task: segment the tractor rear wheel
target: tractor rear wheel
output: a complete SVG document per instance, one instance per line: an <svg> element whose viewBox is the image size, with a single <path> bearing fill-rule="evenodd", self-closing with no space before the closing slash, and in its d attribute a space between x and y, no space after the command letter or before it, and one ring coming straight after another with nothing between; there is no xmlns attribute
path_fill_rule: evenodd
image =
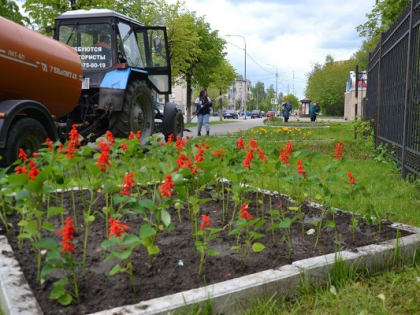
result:
<svg viewBox="0 0 420 315"><path fill-rule="evenodd" d="M142 133L141 138L141 144L145 144L147 142L147 138L152 135L154 126L154 115L151 92L145 83L140 81L134 81L128 86L123 104L122 111L114 112L110 115L109 128L115 137L124 138L129 136L130 131L137 132L139 129Z"/></svg>
<svg viewBox="0 0 420 315"><path fill-rule="evenodd" d="M40 149L48 136L46 131L42 124L36 119L26 117L20 119L13 123L8 133L6 147L5 149L0 150L0 155L3 157L0 161L0 165L5 166L12 164L18 157L19 148L22 148L28 156Z"/></svg>
<svg viewBox="0 0 420 315"><path fill-rule="evenodd" d="M163 126L162 131L164 135L166 140L167 140L170 134L173 134L175 140L178 136L183 138L184 124L184 118L182 112L177 108L175 103L167 103L164 108L163 122Z"/></svg>

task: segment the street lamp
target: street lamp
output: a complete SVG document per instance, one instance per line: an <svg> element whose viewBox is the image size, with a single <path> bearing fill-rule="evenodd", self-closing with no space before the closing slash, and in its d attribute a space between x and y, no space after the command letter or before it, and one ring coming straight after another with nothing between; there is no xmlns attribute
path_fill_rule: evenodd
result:
<svg viewBox="0 0 420 315"><path fill-rule="evenodd" d="M246 113L247 99L248 91L247 86L246 69L246 42L245 37L241 35L228 34L225 36L230 37L239 37L243 39L244 43L244 71L245 89L245 98L244 105L245 121L246 119Z"/></svg>
<svg viewBox="0 0 420 315"><path fill-rule="evenodd" d="M278 69L277 65L267 64L265 65L269 66L277 68L276 69L276 74L275 72L276 78L276 90L275 97L278 102L278 88L277 90L278 84Z"/></svg>

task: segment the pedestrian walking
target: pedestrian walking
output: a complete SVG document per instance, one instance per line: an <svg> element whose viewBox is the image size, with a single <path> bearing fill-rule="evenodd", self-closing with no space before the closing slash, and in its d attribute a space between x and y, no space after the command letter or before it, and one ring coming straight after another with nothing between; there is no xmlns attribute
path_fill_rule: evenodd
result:
<svg viewBox="0 0 420 315"><path fill-rule="evenodd" d="M201 137L201 131L203 123L204 123L206 131L207 137L210 133L209 119L210 111L210 107L212 107L212 103L210 98L207 95L207 91L204 89L202 89L198 98L196 99L195 104L196 108L196 112L198 123L197 135Z"/></svg>
<svg viewBox="0 0 420 315"><path fill-rule="evenodd" d="M317 117L317 113L318 115L320 111L320 107L319 102L316 102L311 105L309 113L310 114L311 122L315 122Z"/></svg>
<svg viewBox="0 0 420 315"><path fill-rule="evenodd" d="M283 119L284 117L284 122L288 122L291 110L292 110L292 108L291 104L285 102L282 104L283 110L282 108Z"/></svg>

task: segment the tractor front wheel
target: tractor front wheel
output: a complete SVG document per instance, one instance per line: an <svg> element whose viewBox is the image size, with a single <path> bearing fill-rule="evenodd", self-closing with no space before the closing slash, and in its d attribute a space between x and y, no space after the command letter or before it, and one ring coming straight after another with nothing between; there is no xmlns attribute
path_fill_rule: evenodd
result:
<svg viewBox="0 0 420 315"><path fill-rule="evenodd" d="M152 135L154 126L154 114L152 102L151 91L144 82L138 81L134 81L128 86L123 105L122 111L114 112L111 115L109 123L109 129L111 130L115 137L124 138L128 137L130 131L136 132L140 130L142 134L140 139L142 145L146 143L148 138Z"/></svg>
<svg viewBox="0 0 420 315"><path fill-rule="evenodd" d="M175 103L167 103L164 108L163 121L163 126L162 130L166 140L167 140L170 134L173 134L175 140L178 136L183 138L184 124L184 118L182 112L177 108Z"/></svg>

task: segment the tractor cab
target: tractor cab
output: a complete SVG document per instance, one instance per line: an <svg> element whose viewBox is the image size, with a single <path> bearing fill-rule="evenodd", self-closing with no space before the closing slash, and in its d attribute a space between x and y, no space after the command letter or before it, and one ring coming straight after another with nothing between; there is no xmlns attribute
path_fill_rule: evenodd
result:
<svg viewBox="0 0 420 315"><path fill-rule="evenodd" d="M87 89L100 87L106 73L116 69L126 69L130 68L135 71L142 70L156 91L161 94L169 94L171 89L169 52L167 48L167 36L165 27L155 26L145 26L135 20L111 10L103 9L92 9L90 10L77 10L65 12L55 20L55 39L65 43L75 49L80 55L84 72L83 88Z"/></svg>
<svg viewBox="0 0 420 315"><path fill-rule="evenodd" d="M163 114L153 106L152 94L171 94L171 72L166 28L162 26L146 26L131 18L111 10L105 9L92 9L90 10L77 10L65 12L55 20L55 39L67 44L77 51L80 56L83 70L82 89L80 100L77 108L67 116L65 121L67 128L75 123L84 125L87 134L93 133L97 136L109 129L118 137L127 137L130 131L142 131L141 143L146 143L153 132L163 132L166 138L172 133L176 136L183 136L183 115L172 102L165 105Z"/></svg>

